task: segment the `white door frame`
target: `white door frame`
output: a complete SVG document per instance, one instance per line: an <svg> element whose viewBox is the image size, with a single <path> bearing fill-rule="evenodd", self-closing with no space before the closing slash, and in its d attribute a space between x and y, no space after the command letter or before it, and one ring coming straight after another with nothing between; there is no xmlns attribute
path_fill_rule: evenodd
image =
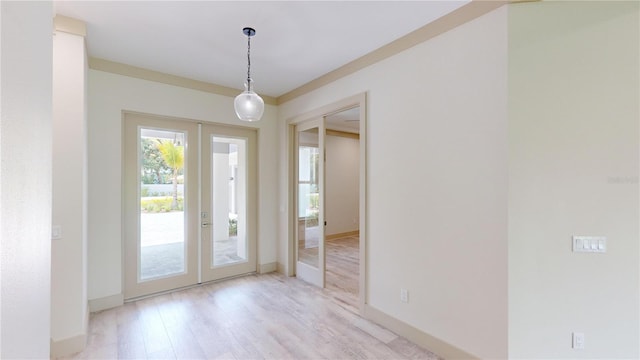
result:
<svg viewBox="0 0 640 360"><path fill-rule="evenodd" d="M359 311L362 316L365 311L365 306L368 302L368 297L367 281L368 277L367 264L368 257L367 252L368 217L367 204L367 159L366 114L366 92L332 103L312 111L292 117L287 122L287 163L288 173L287 182L288 194L287 241L287 253L286 276L296 276L296 245L297 218L295 198L296 186L295 171L296 167L295 130L296 125L319 117L325 117L346 110L359 107L360 132L359 153L359 240Z"/></svg>

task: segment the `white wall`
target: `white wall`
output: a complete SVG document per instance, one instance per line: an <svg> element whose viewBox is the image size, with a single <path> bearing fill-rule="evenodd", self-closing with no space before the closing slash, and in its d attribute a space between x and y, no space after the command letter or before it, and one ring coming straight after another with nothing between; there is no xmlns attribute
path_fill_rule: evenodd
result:
<svg viewBox="0 0 640 360"><path fill-rule="evenodd" d="M50 2L2 2L0 4L0 156L0 305L0 358L6 359L27 358L49 358L50 324L51 195L52 67L52 7Z"/></svg>
<svg viewBox="0 0 640 360"><path fill-rule="evenodd" d="M281 136L285 136L287 119L362 92L367 92L367 153L368 208L367 233L368 303L373 307L460 349L484 358L505 358L507 354L507 41L506 33L507 13L504 7L417 46L279 106ZM281 185L280 209L286 213L288 207L286 182ZM401 303L399 297L400 287L409 289L409 303ZM285 160L280 175L282 183L287 181L287 169ZM286 256L286 239L282 238L279 255ZM286 231L288 219L284 215L279 228ZM286 160L286 146L281 146L281 159ZM287 258L279 258L283 265Z"/></svg>
<svg viewBox="0 0 640 360"><path fill-rule="evenodd" d="M89 299L96 299L122 294L122 214L121 209L122 141L122 111L125 110L211 122L254 127L258 128L259 193L258 256L259 265L276 263L277 201L277 150L278 138L275 106L266 105L264 118L258 123L245 123L238 120L233 109L233 98L188 89L94 70L89 70L89 122L88 126L89 162Z"/></svg>
<svg viewBox="0 0 640 360"><path fill-rule="evenodd" d="M87 142L86 76L87 68L84 36L56 31L53 42L53 196L52 225L62 226L62 238L52 242L52 325L51 332L53 356L66 355L83 349L87 327L87 193Z"/></svg>
<svg viewBox="0 0 640 360"><path fill-rule="evenodd" d="M639 2L543 2L509 6L509 358L639 358L639 254L638 203L640 91ZM596 235L608 237L607 254L571 253L571 235ZM571 335L573 331L585 333L585 350L571 350Z"/></svg>
<svg viewBox="0 0 640 360"><path fill-rule="evenodd" d="M326 159L325 167L326 171L325 176L326 180L325 189L325 219L327 223L325 230L325 235L331 235L351 232L359 230L359 139L340 136L327 135L325 139Z"/></svg>

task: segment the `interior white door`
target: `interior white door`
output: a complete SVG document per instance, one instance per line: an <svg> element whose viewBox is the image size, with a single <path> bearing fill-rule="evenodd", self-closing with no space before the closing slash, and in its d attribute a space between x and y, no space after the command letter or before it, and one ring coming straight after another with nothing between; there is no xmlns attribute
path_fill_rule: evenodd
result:
<svg viewBox="0 0 640 360"><path fill-rule="evenodd" d="M320 118L296 125L296 169L295 173L296 193L296 276L319 287L325 287L325 239L324 230L325 226L324 213L324 183L325 130L324 119Z"/></svg>
<svg viewBox="0 0 640 360"><path fill-rule="evenodd" d="M257 137L256 130L213 125L202 125L201 130L202 157L201 182L202 195L201 216L201 261L202 281L209 281L249 273L256 271L257 259Z"/></svg>

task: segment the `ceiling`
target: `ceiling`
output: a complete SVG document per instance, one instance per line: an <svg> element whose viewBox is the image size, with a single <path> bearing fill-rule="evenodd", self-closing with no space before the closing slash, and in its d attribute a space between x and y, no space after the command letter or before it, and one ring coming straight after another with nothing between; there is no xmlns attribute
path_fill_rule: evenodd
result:
<svg viewBox="0 0 640 360"><path fill-rule="evenodd" d="M359 133L360 129L360 124L359 120L360 112L359 106L351 109L346 110L326 116L325 119L326 123L326 127L329 129L353 133Z"/></svg>
<svg viewBox="0 0 640 360"><path fill-rule="evenodd" d="M464 5L468 0L443 1L54 1L54 12L83 21L87 24L87 44L89 56L233 88L241 89L246 78L247 64L247 39L242 32L243 27L250 26L256 29L256 36L251 39L251 68L256 92L276 98L393 41Z"/></svg>

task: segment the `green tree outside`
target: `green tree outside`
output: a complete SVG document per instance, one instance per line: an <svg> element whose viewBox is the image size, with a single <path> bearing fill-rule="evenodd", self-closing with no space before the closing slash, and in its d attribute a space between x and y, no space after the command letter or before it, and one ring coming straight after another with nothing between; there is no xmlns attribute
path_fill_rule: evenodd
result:
<svg viewBox="0 0 640 360"><path fill-rule="evenodd" d="M177 188L179 172L184 166L184 146L177 146L173 141L163 140L158 140L157 146L163 159L167 166L173 170L173 175L172 179L173 185L173 199L171 207L173 211L178 208L178 193Z"/></svg>
<svg viewBox="0 0 640 360"><path fill-rule="evenodd" d="M143 184L161 184L165 183L165 180L173 171L164 161L162 156L157 146L157 142L150 138L142 138L141 144L142 148L142 169L141 180Z"/></svg>

